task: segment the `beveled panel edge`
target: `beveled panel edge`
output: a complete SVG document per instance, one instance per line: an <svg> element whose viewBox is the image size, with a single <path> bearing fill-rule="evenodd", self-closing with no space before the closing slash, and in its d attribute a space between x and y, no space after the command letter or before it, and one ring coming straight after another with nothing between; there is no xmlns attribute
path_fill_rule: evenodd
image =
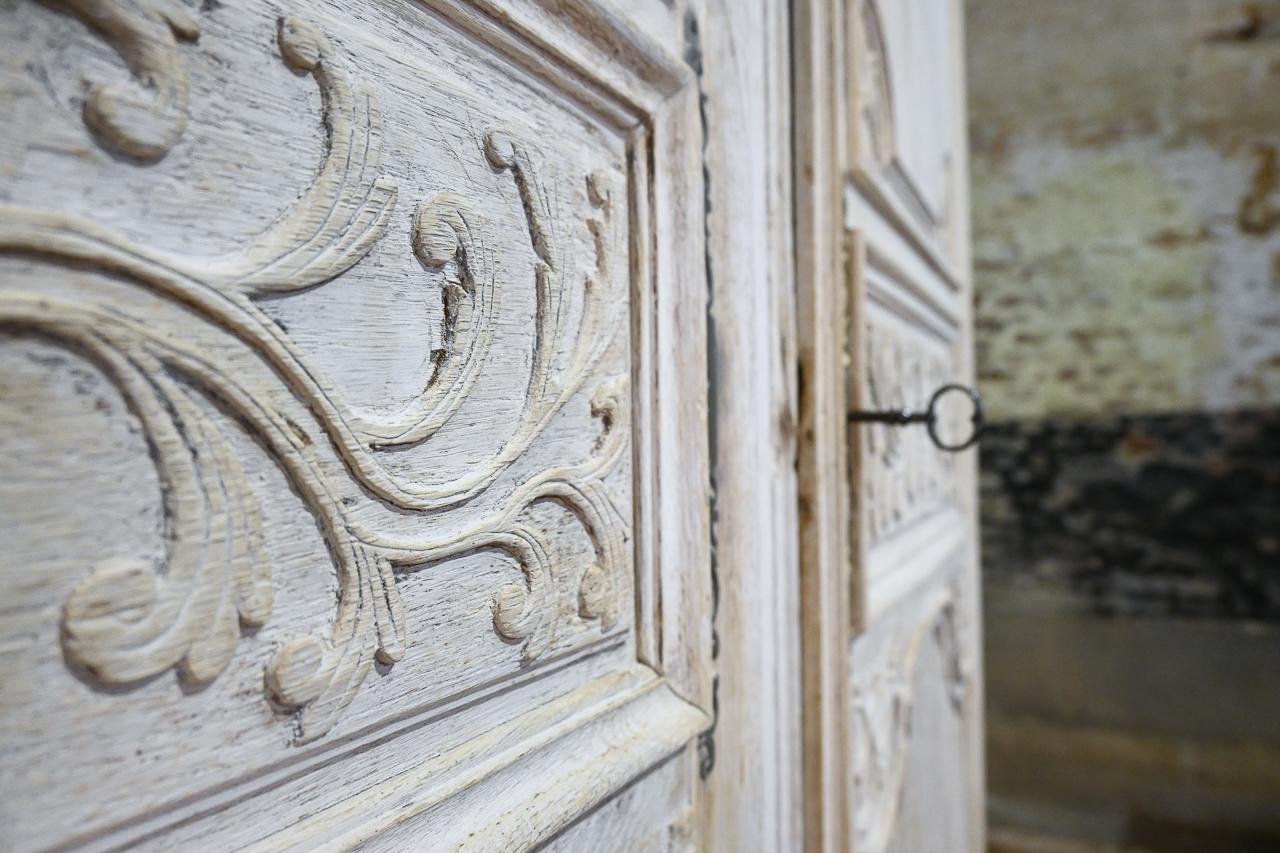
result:
<svg viewBox="0 0 1280 853"><path fill-rule="evenodd" d="M637 611L652 618L637 620L639 658L668 680L672 689L704 712L711 710L710 467L708 432L705 236L701 160L702 137L697 80L685 60L637 29L611 5L592 0L422 0L476 37L561 90L568 70L575 84L569 94L590 108L603 108L602 95L626 109L603 110L620 129L631 128L628 145L632 231L633 453L635 458Z"/></svg>
<svg viewBox="0 0 1280 853"><path fill-rule="evenodd" d="M681 58L633 27L620 13L596 0L421 0L424 4L460 27L469 35L621 128L646 120L661 108L662 102L694 82L692 72Z"/></svg>
<svg viewBox="0 0 1280 853"><path fill-rule="evenodd" d="M856 0L848 4L839 4L834 12L845 35L847 56L843 69L848 99L841 105L842 119L839 124L844 136L844 149L847 153L847 188L887 221L929 264L954 292L962 291L966 277L961 263L949 245L957 225L950 211L943 221L934 220L914 183L897 162L896 133L891 103L872 105L874 114L868 133L872 138L870 146L864 144L862 126L867 108L861 83L869 68L883 66L878 73L882 81L883 97L890 97L892 84L888 77L887 62L883 56L871 56L865 23L861 19L866 9L879 25L878 0ZM873 35L885 50L878 31ZM885 150L865 150L869 147Z"/></svg>
<svg viewBox="0 0 1280 853"><path fill-rule="evenodd" d="M963 311L962 302L966 289L963 279L953 272L939 266L920 253L920 247L890 221L884 219L865 197L852 187L846 187L844 195L844 223L846 229L862 232L865 237L868 255L874 266L892 277L900 287L911 292L954 327L959 328Z"/></svg>
<svg viewBox="0 0 1280 853"><path fill-rule="evenodd" d="M407 824L428 821L453 800L469 793L485 803L478 818L486 829L463 839L447 838L453 827L430 821L416 829L424 843L448 842L444 846L423 849L488 850L498 845L523 849L546 840L591 808L608 799L646 769L689 746L694 736L710 722L706 714L677 695L664 680L642 665L618 676L620 689L552 725L531 741L512 735L513 745L476 773L468 774L437 792L426 781L447 758L436 759L429 768L414 767L302 823L285 828L249 848L258 851L297 850L345 851L357 848L376 836ZM525 774L512 789L502 777L521 773L522 765L542 761L557 768L554 774ZM520 719L503 728L519 728ZM538 709L546 715L556 709Z"/></svg>
<svg viewBox="0 0 1280 853"><path fill-rule="evenodd" d="M403 746L415 732L443 718L456 715L458 708L501 701L543 679L571 669L599 654L615 650L622 644L620 632L569 653L539 669L496 680L476 690L453 695L424 707L403 710L348 737L318 745L295 761L277 763L207 789L179 801L158 805L153 811L105 825L95 825L61 841L56 850L114 851L124 849L151 849L155 845L168 845L174 833L214 838L221 822L237 816L237 806L271 797L286 786L316 778L318 774L396 743ZM583 713L588 706L604 701L653 678L651 668L635 665L602 675L561 696L556 707L559 716ZM516 730L529 725L526 714L504 721L503 726ZM519 737L507 743L488 744L486 750L499 753L519 744ZM455 763L467 760L468 748L458 747L446 754ZM316 814L332 814L339 806L320 806ZM388 781L385 773L369 784L370 790ZM229 847L243 847L243 838L237 843L228 842Z"/></svg>
<svg viewBox="0 0 1280 853"><path fill-rule="evenodd" d="M553 726L535 744L512 748L509 759L475 777L452 785L445 797L409 800L334 837L329 813L289 828L287 836L265 839L252 850L311 849L335 852L357 848L387 831L424 821L413 829L427 849L479 850L532 848L619 792L645 770L691 746L692 740L710 721L708 715L680 697L666 680L653 675L628 674L638 682L609 699ZM471 835L456 836L463 824L444 826L432 819L465 793L480 802L481 807L467 810L467 827L485 827ZM421 780L412 772L361 794L360 803L382 804L404 792L421 790ZM521 767L536 761L555 768L553 773L524 774ZM319 844L307 844L311 840L329 839Z"/></svg>
<svg viewBox="0 0 1280 853"><path fill-rule="evenodd" d="M966 539L966 518L958 508L944 505L894 532L885 540L869 550L866 560L864 619L867 626L873 625L932 579L947 574L962 557Z"/></svg>

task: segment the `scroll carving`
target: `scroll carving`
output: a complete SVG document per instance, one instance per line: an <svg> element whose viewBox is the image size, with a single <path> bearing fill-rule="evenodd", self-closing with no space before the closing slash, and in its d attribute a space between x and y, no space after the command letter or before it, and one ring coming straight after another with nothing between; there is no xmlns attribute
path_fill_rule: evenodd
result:
<svg viewBox="0 0 1280 853"><path fill-rule="evenodd" d="M484 155L495 172L511 174L522 205L534 261L526 282L500 283L481 216L458 193L438 192L415 210L410 247L426 274L443 277L442 333L419 395L385 420L362 416L304 361L299 349L254 300L322 285L357 264L383 235L397 201L398 185L380 172L381 129L376 102L321 32L301 19L281 19L277 47L288 66L312 75L322 94L329 147L315 179L292 207L240 252L212 260L160 254L82 218L34 208L0 205L0 251L108 274L182 306L189 323L180 329L163 328L112 308L109 293L70 300L0 288L0 326L34 330L90 356L116 384L145 429L164 489L168 547L162 572L142 560L103 560L74 590L63 607L62 638L66 660L98 684L126 686L174 668L188 683L207 683L228 668L243 627L262 626L271 616L273 591L259 508L223 423L232 416L266 449L319 522L338 578L338 600L328 637L294 637L279 649L265 671L266 688L277 705L296 710L296 742L311 741L328 732L354 698L375 660L389 666L405 655L410 634L395 575L478 550L499 551L517 564L524 581L504 585L492 594L493 627L530 661L554 646L562 615L552 567L557 559L555 538L530 521L529 507L548 501L563 507L586 531L595 554L575 589L579 618L613 628L630 531L603 481L627 455L630 427L626 377L607 378L587 390L601 433L586 460L529 475L487 516L445 535L431 531L433 514L484 492L534 442L557 412L590 381L620 328L626 297L610 268L620 177L606 168L586 178L590 214L584 226L595 248L595 270L579 283L572 282L542 185L536 152L511 131L495 128L484 139ZM426 442L458 411L476 383L492 344L503 287L533 286L537 310L531 366L521 417L498 451L486 463L447 483L420 484L390 471L376 453L382 447ZM110 38L123 38L121 27L164 21L178 33L196 33L195 23L164 15L151 2L75 3L70 6ZM421 537L393 536L366 525L357 499L336 500L335 471L354 479L366 501L380 501L423 517ZM583 305L574 325L560 303L579 287ZM137 117L118 112L118 128L136 129Z"/></svg>
<svg viewBox="0 0 1280 853"><path fill-rule="evenodd" d="M379 174L382 131L377 105L367 88L352 81L327 38L311 25L296 18L284 18L279 21L278 48L285 63L296 71L309 72L321 89L329 150L317 176L296 205L248 246L199 270L200 275L220 289L256 296L294 292L319 285L339 275L364 256L381 237L398 200L396 182Z"/></svg>
<svg viewBox="0 0 1280 853"><path fill-rule="evenodd" d="M424 202L418 210L413 229L414 252L424 266L431 269L442 269L451 262L456 266L456 279L449 280L442 290L443 312L442 346L432 353L433 370L422 393L417 397L416 432L430 437L457 412L477 379L491 343L496 322L495 299L496 284L489 249L479 241L484 230L478 214L472 211L464 200L452 193L441 193ZM393 445L407 433L386 440Z"/></svg>
<svg viewBox="0 0 1280 853"><path fill-rule="evenodd" d="M202 415L193 389L170 374L146 343L101 326L94 332L76 326L74 311L30 300L8 300L2 307L4 319L60 337L72 338L108 371L135 413L141 418L154 451L167 500L171 542L165 575L157 577L147 563L129 560L106 560L73 592L64 609L63 634L67 659L103 682L129 684L175 666L192 683L205 683L220 674L230 662L241 623L254 627L265 623L272 609L271 567L265 563L260 515L246 485L242 468L215 421Z"/></svg>
<svg viewBox="0 0 1280 853"><path fill-rule="evenodd" d="M862 483L865 511L865 533L872 546L933 508L956 500L956 458L937 449L923 430L900 429L888 425L858 425L865 437ZM927 401L934 390L952 379L946 359L930 353L920 342L889 326L868 322L865 327L867 407L875 410L908 407ZM959 425L953 431L943 430L943 434L961 434Z"/></svg>
<svg viewBox="0 0 1280 853"><path fill-rule="evenodd" d="M171 149L185 130L188 120L188 84L186 71L179 54L177 41L195 41L200 28L180 0L46 0L46 4L79 18L112 45L131 70L135 80L129 86L91 82L84 108L84 121L103 144L115 152L146 161L159 159Z"/></svg>
<svg viewBox="0 0 1280 853"><path fill-rule="evenodd" d="M958 587L953 584L912 630L897 638L864 666L855 666L852 682L852 756L854 848L877 853L887 850L892 839L906 775L907 754L911 746L915 668L925 642L935 642L944 656L948 692L954 713L964 717L972 678L972 663L963 638L966 634Z"/></svg>

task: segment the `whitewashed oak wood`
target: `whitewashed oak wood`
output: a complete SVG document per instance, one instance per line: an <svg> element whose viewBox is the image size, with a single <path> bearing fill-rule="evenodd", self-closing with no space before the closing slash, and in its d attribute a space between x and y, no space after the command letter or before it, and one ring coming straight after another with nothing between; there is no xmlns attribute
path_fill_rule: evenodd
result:
<svg viewBox="0 0 1280 853"><path fill-rule="evenodd" d="M4 619L0 619L2 833L5 847L526 849L557 835L641 776L614 818L594 812L601 836L641 819L648 840L690 837L696 735L711 723L710 600L702 135L696 79L654 16L590 2L205 3L199 9L175 0L7 0L0 21L6 126L0 137L0 297Z"/></svg>
<svg viewBox="0 0 1280 853"><path fill-rule="evenodd" d="M811 849L954 849L956 833L971 832L980 775L970 470L888 439L847 434L843 414L875 377L888 396L916 392L952 367L966 376L966 261L959 75L934 63L959 36L929 4L894 4L879 40L862 33L870 6L707 0L459 0L189 5L177 0L5 0L0 19L4 100L16 118L0 133L3 582L14 602L0 620L2 839L10 847L331 849L782 850Z"/></svg>
<svg viewBox="0 0 1280 853"><path fill-rule="evenodd" d="M949 458L933 447L922 429L845 422L852 409L920 408L944 382L971 382L967 198L964 134L961 10L954 0L806 0L795 6L797 257L802 376L800 482L806 716L805 721L806 845L809 850L983 850L981 714L973 453Z"/></svg>
<svg viewBox="0 0 1280 853"><path fill-rule="evenodd" d="M764 0L712 0L693 5L686 52L697 57L706 131L708 257L711 285L709 352L712 411L715 564L717 573L715 728L702 742L709 770L702 782L703 851L795 851L801 849L801 791L799 596L795 454L797 380L792 231L789 19L786 4Z"/></svg>

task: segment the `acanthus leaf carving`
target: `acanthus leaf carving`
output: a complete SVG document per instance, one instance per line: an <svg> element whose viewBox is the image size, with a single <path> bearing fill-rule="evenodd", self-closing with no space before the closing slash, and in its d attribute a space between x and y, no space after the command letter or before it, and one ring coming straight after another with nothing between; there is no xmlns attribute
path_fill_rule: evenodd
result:
<svg viewBox="0 0 1280 853"><path fill-rule="evenodd" d="M604 430L588 460L543 471L517 486L497 512L456 534L410 542L365 528L335 495L305 422L313 418L354 480L375 497L420 514L455 505L483 491L524 451L587 380L614 339L621 313L609 256L618 176L607 169L586 179L596 269L582 284L583 305L574 334L565 327L566 264L553 264L556 242L551 211L531 150L508 130L488 133L484 148L491 167L514 175L533 251L537 331L524 412L512 436L481 471L432 487L392 476L374 455L380 446L421 441L433 435L466 400L491 345L499 295L494 265L479 215L455 193L437 193L418 207L411 246L427 272L445 275L442 341L420 397L390 423L366 420L305 364L294 342L253 303L256 298L322 285L357 263L383 235L398 195L395 182L379 173L381 136L377 105L365 87L353 82L331 42L310 24L288 17L279 22L278 49L289 67L312 74L322 94L329 149L315 180L291 209L240 253L212 260L156 253L83 218L0 204L0 250L107 271L194 309L213 335L232 336L239 348L234 356L199 346L200 331L157 330L108 306L0 291L0 325L37 329L90 355L120 387L152 444L164 490L169 549L162 571L139 560L104 559L76 589L63 607L63 645L68 662L103 684L129 685L173 668L193 684L209 682L229 666L242 627L262 626L270 616L273 592L260 511L218 413L234 417L269 451L321 525L339 581L337 606L328 638L302 636L286 641L266 668L266 689L278 705L297 710L297 743L323 737L351 703L375 660L390 666L406 654L409 633L395 575L478 549L497 549L517 562L525 582L503 585L493 596L494 629L532 660L553 646L561 618L551 568L557 559L555 541L523 516L540 500L560 504L581 523L596 551L577 588L578 615L608 631L616 624L628 526L603 481L625 455L630 426L624 376L599 384L590 402ZM239 378L233 360L268 365L277 385L253 388Z"/></svg>
<svg viewBox="0 0 1280 853"><path fill-rule="evenodd" d="M150 566L137 560L105 560L73 591L64 608L63 639L69 662L106 682L129 684L176 666L188 682L208 682L227 668L242 624L258 627L270 616L273 594L269 564L265 565L260 514L245 482L243 470L216 423L201 414L191 389L169 374L156 357L137 341L111 337L103 330L77 333L54 313L29 304L25 313L16 305L3 316L57 337L70 336L108 371L144 425L157 460L167 502L171 544L164 575L158 578Z"/></svg>

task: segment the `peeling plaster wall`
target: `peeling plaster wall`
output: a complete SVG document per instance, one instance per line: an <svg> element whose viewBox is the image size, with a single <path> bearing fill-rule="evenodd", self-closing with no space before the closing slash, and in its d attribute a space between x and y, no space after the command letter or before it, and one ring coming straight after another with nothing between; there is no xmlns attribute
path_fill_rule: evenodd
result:
<svg viewBox="0 0 1280 853"><path fill-rule="evenodd" d="M1280 403L1280 2L1244 4L1211 0L1076 0L1066 3L1019 0L970 0L968 16L979 378L995 419L1252 408Z"/></svg>
<svg viewBox="0 0 1280 853"><path fill-rule="evenodd" d="M1280 0L1246 3L1218 0L967 0L978 378L993 426L981 456L992 826L1150 849L1280 849L1280 680L1280 281Z"/></svg>

